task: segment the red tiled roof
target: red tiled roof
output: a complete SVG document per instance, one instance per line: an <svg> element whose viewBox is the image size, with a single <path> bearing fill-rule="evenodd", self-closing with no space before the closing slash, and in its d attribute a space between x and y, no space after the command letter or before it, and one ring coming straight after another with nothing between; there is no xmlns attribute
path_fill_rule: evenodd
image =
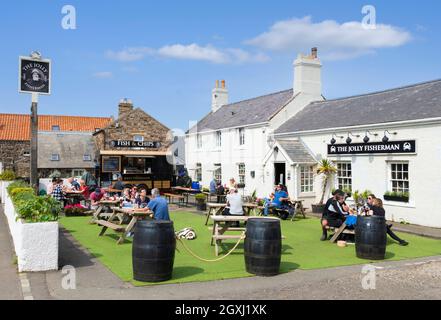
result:
<svg viewBox="0 0 441 320"><path fill-rule="evenodd" d="M111 123L111 118L97 117L63 116L39 115L39 131L52 131L53 126L59 126L61 132L95 132L98 128L100 129L105 127ZM30 115L18 114L0 114L0 140L6 140L25 141L30 140Z"/></svg>

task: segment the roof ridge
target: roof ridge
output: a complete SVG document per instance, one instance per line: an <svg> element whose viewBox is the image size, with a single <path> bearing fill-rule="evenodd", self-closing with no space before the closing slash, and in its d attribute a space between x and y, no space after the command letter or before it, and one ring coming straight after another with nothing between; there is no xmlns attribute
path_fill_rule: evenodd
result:
<svg viewBox="0 0 441 320"><path fill-rule="evenodd" d="M286 89L288 90L283 90L276 92L263 95L252 98L250 98L242 100L232 103L222 106L222 108L225 107L232 106L241 103L255 100L274 95L276 95L290 91L294 90L292 89Z"/></svg>
<svg viewBox="0 0 441 320"><path fill-rule="evenodd" d="M37 115L40 117L60 117L79 118L87 118L106 119L111 119L111 117L103 117L89 116L71 115L58 115L42 114ZM0 116L5 116L3 115L10 116L20 116L28 117L32 116L29 114L11 113L0 113Z"/></svg>
<svg viewBox="0 0 441 320"><path fill-rule="evenodd" d="M406 85L390 89L376 91L368 93L338 98L312 102L311 104L317 104L329 102L345 100L363 97L375 95L380 94L407 89L420 86L438 82L441 82L441 79L437 79L435 80L427 81L414 84Z"/></svg>

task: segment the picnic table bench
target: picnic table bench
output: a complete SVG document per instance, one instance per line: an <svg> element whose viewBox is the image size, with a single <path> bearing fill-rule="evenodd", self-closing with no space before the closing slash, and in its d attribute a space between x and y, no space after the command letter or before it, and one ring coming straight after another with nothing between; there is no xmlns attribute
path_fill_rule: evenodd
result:
<svg viewBox="0 0 441 320"><path fill-rule="evenodd" d="M108 229L114 230L116 232L121 234L117 242L118 245L124 243L127 234L133 230L135 226L138 219L143 219L148 218L153 213L150 211L139 209L127 209L116 207L112 207L113 212L109 219L110 220L99 220L95 223L103 228L98 236L103 236ZM119 224L111 222L120 214L131 217L130 223L126 226L122 225L122 221L125 219L120 220Z"/></svg>
<svg viewBox="0 0 441 320"><path fill-rule="evenodd" d="M169 204L171 204L173 199L176 200L178 200L178 203L179 207L184 204L188 205L188 197L186 197L183 195L169 193L165 193L164 196L165 197L168 199Z"/></svg>
<svg viewBox="0 0 441 320"><path fill-rule="evenodd" d="M246 231L246 228L231 227L231 223L238 222L244 222L248 221L249 217L243 216L210 216L214 224L212 231L211 245L215 247L215 253L217 257L219 254L219 248L221 245L223 240L238 240L242 238L242 235L225 235L226 232L233 231Z"/></svg>
<svg viewBox="0 0 441 320"><path fill-rule="evenodd" d="M105 213L103 212L105 208L111 208L116 206L120 204L120 200L102 200L98 202L98 206L94 213L90 222L90 224L95 224L97 220L101 220L106 216L110 218L111 214ZM117 218L121 220L118 215Z"/></svg>
<svg viewBox="0 0 441 320"><path fill-rule="evenodd" d="M206 224L204 225L208 225L208 222L210 218L210 216L221 216L224 210L227 206L227 204L213 203L207 203L207 213ZM244 215L246 216L250 216L252 211L255 210L259 208L256 204L248 203L244 203L243 205Z"/></svg>

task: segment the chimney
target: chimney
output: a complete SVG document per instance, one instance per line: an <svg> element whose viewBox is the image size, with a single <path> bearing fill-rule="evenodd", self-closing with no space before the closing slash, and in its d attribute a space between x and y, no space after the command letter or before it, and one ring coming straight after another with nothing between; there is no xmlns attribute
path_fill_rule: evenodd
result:
<svg viewBox="0 0 441 320"><path fill-rule="evenodd" d="M134 107L133 104L132 100L125 98L126 99L121 99L118 108L119 106L119 112L118 117L121 118L128 113L132 111Z"/></svg>
<svg viewBox="0 0 441 320"><path fill-rule="evenodd" d="M219 110L222 106L227 105L229 102L228 95L228 91L226 87L226 82L227 81L223 80L221 82L217 79L215 89L213 89L212 94L212 112L214 113Z"/></svg>
<svg viewBox="0 0 441 320"><path fill-rule="evenodd" d="M301 54L298 57L294 62L294 95L297 95L299 93L303 93L320 99L322 95L321 72L322 65L318 57L318 48L311 48L311 54L306 56Z"/></svg>

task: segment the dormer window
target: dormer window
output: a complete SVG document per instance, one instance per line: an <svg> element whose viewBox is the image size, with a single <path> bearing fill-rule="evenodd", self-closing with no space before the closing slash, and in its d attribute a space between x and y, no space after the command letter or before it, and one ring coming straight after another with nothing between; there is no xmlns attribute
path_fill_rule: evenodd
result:
<svg viewBox="0 0 441 320"><path fill-rule="evenodd" d="M51 157L51 159L49 160L54 161L60 161L60 155L58 154L52 154Z"/></svg>
<svg viewBox="0 0 441 320"><path fill-rule="evenodd" d="M53 125L52 127L52 131L59 132L57 131L61 131L60 126L58 125Z"/></svg>
<svg viewBox="0 0 441 320"><path fill-rule="evenodd" d="M83 161L87 162L91 162L92 160L92 156L89 154L85 154L83 157Z"/></svg>

